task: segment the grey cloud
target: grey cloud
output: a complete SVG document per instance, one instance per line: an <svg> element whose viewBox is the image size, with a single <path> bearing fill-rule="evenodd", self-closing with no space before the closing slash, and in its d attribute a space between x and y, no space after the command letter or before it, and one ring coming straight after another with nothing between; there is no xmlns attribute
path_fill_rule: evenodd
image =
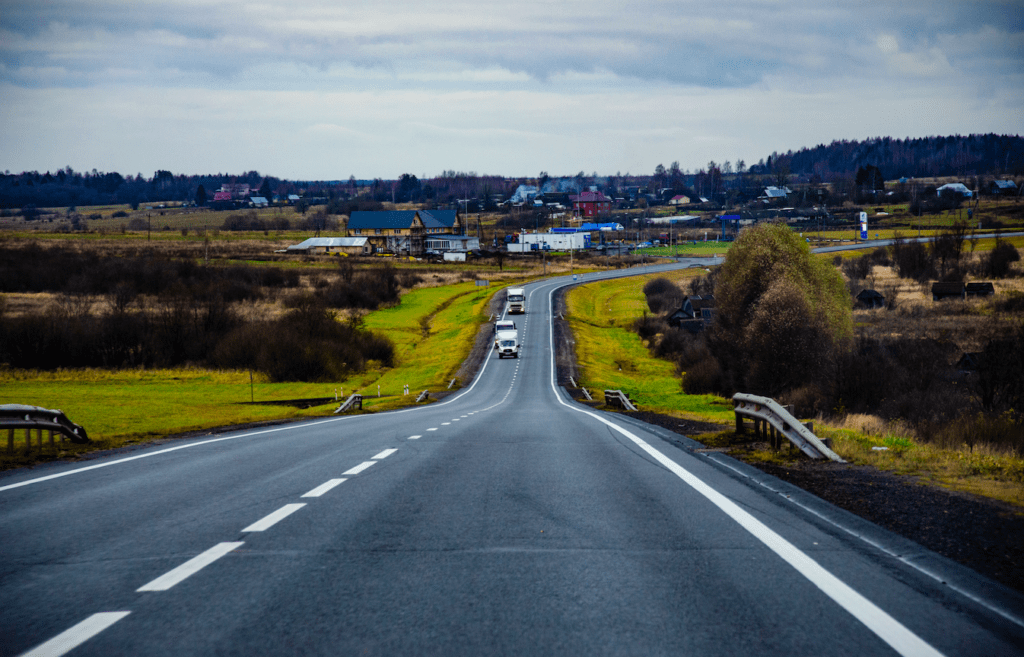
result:
<svg viewBox="0 0 1024 657"><path fill-rule="evenodd" d="M0 29L15 38L0 40L0 79L23 86L84 85L133 81L139 73L156 85L246 85L245 71L284 65L307 71L304 79L266 80L260 84L317 88L323 81L316 73L341 64L393 75L402 72L457 67L476 69L497 66L531 75L535 84L545 84L552 75L608 71L628 81L689 85L710 88L748 87L771 75L814 77L877 75L881 61L872 48L879 33L895 35L903 52L946 48L956 69L976 73L994 65L997 72L1009 72L1021 64L1023 19L1012 3L995 1L971 4L853 2L832 7L813 2L766 3L749 0L716 3L645 0L632 4L600 2L505 5L481 3L451 9L440 3L434 7L439 19L420 26L399 25L391 20L406 8L433 15L419 3L381 5L379 23L366 5L342 9L333 6L182 3L44 2L3 2ZM292 17L315 24L319 15L343 23L351 17L361 30L314 31L288 26ZM993 28L1011 48L988 42L967 45L956 40L956 35L977 33ZM471 14L466 24L446 19L455 10ZM51 76L32 80L32 70L50 70ZM70 52L68 39L89 47Z"/></svg>

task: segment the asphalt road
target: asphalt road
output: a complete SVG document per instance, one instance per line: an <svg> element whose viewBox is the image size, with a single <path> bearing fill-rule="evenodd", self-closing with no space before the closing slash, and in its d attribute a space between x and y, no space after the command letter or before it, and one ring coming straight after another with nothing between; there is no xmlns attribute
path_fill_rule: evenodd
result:
<svg viewBox="0 0 1024 657"><path fill-rule="evenodd" d="M515 318L524 347L520 359L489 358L470 387L445 401L412 410L325 419L114 453L86 464L59 464L5 474L0 481L0 655L411 655L415 654L958 655L1021 654L1024 647L1023 597L780 482L662 429L577 405L555 385L549 312L551 291L566 278L528 286L528 314Z"/></svg>

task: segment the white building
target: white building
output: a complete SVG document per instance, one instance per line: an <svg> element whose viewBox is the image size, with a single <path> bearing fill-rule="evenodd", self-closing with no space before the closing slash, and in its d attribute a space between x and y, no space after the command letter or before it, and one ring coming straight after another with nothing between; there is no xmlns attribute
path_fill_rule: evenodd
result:
<svg viewBox="0 0 1024 657"><path fill-rule="evenodd" d="M507 250L512 253L521 253L542 250L556 250L560 251L585 249L590 247L590 233L521 233L519 237L519 243L508 243Z"/></svg>
<svg viewBox="0 0 1024 657"><path fill-rule="evenodd" d="M972 191L966 187L963 183L948 183L936 189L937 196L941 196L943 192L958 193L966 198L970 198L972 195Z"/></svg>

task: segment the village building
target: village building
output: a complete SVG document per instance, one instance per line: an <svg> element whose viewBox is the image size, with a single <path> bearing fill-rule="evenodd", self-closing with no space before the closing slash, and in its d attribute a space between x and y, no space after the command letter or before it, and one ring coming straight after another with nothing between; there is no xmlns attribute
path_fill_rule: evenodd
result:
<svg viewBox="0 0 1024 657"><path fill-rule="evenodd" d="M871 309L884 307L885 303L885 296L872 289L864 289L856 295L857 302L863 307Z"/></svg>
<svg viewBox="0 0 1024 657"><path fill-rule="evenodd" d="M455 210L411 210L407 211L357 211L352 213L348 221L347 232L350 237L367 237L374 251L415 256L423 255L427 248L425 243L426 237L435 237L447 234L452 236L464 233L462 221Z"/></svg>
<svg viewBox="0 0 1024 657"><path fill-rule="evenodd" d="M612 199L598 191L586 191L578 195L570 196L575 211L584 217L590 217L609 212L612 206Z"/></svg>
<svg viewBox="0 0 1024 657"><path fill-rule="evenodd" d="M287 247L286 252L301 252L314 253L321 249L328 254L334 252L350 255L372 255L372 248L367 237L316 237L308 239L301 243Z"/></svg>

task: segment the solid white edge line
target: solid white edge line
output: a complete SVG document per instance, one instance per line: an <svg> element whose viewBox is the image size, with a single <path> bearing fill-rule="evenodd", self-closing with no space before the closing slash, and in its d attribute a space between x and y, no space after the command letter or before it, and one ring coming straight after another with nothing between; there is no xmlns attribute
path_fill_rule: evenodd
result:
<svg viewBox="0 0 1024 657"><path fill-rule="evenodd" d="M343 478L335 478L337 479L332 479L309 491L301 496L303 498L312 498L319 497L330 491L332 489L347 480Z"/></svg>
<svg viewBox="0 0 1024 657"><path fill-rule="evenodd" d="M393 454L399 450L394 448L390 448L382 451L373 457L371 458L374 460L381 460Z"/></svg>
<svg viewBox="0 0 1024 657"><path fill-rule="evenodd" d="M222 542L209 549L136 590L136 592L157 591L165 591L169 589L200 570L244 544L244 542Z"/></svg>
<svg viewBox="0 0 1024 657"><path fill-rule="evenodd" d="M552 391L560 404L574 411L590 416L626 437L717 507L785 561L829 597L857 619L900 654L909 657L929 656L942 657L941 653L870 601L843 582L797 548L709 485L626 429L592 412L570 405L558 394L554 359L553 324L549 324L550 374L549 379ZM548 295L548 307L553 316L553 288Z"/></svg>
<svg viewBox="0 0 1024 657"><path fill-rule="evenodd" d="M243 533L250 532L260 532L268 529L295 512L304 507L307 503L292 503L282 507L261 519L251 524L247 527L241 530Z"/></svg>
<svg viewBox="0 0 1024 657"><path fill-rule="evenodd" d="M28 652L24 653L21 657L59 657L69 652L89 639L103 631L131 613L127 611L103 612L94 614L65 631Z"/></svg>
<svg viewBox="0 0 1024 657"><path fill-rule="evenodd" d="M376 463L376 461L366 461L348 470L341 474L346 475L355 475L360 473L370 467Z"/></svg>

